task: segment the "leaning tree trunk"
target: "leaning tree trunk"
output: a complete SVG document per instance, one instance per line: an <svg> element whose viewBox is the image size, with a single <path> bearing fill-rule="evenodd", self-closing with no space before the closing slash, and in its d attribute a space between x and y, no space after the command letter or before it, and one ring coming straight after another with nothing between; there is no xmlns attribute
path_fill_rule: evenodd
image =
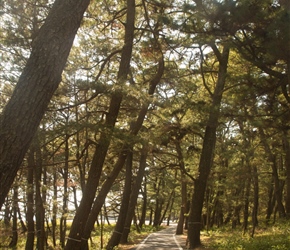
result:
<svg viewBox="0 0 290 250"><path fill-rule="evenodd" d="M102 169L110 142L110 141L120 108L123 97L123 95L121 91L117 89L112 95L108 113L106 117L105 125L108 129L101 134L99 142L92 161L90 169L88 174L88 178L82 198L72 224L70 232L65 249L69 250L80 249L84 230L94 199ZM118 74L118 83L121 87L126 80L129 73L133 44L135 15L135 0L127 0L127 16L125 30L125 43L122 50L120 64Z"/></svg>
<svg viewBox="0 0 290 250"><path fill-rule="evenodd" d="M222 95L225 83L227 71L227 67L229 55L229 47L225 45L221 54L215 45L212 45L214 51L219 61L219 66L218 77L214 93L212 97L212 104L207 123L204 137L203 146L200 159L198 171L199 174L194 183L194 190L192 198L191 208L188 220L188 236L190 248L193 249L201 245L200 237L201 223L201 218L204 199L208 176L209 176L212 165L215 145L216 141L216 132L218 124L219 112L220 107L221 103Z"/></svg>
<svg viewBox="0 0 290 250"><path fill-rule="evenodd" d="M66 63L76 33L80 25L84 12L89 4L90 0L56 0L44 24L41 28L32 44L32 49L31 54L14 90L12 96L4 109L0 119L0 209L3 204L26 152L45 112L52 96L61 81L61 75Z"/></svg>
<svg viewBox="0 0 290 250"><path fill-rule="evenodd" d="M133 185L130 201L128 209L126 213L126 219L124 224L123 233L121 239L121 243L126 243L128 242L128 238L130 231L131 223L133 218L135 214L135 208L137 204L137 201L142 182L145 172L146 164L147 166L146 161L148 154L148 144L149 143L145 142L141 151L140 161L139 165L139 169Z"/></svg>
<svg viewBox="0 0 290 250"><path fill-rule="evenodd" d="M110 177L106 179L96 199L95 200L92 208L86 223L82 238L83 238L81 245L81 249L88 249L88 243L87 241L93 229L96 220L103 204L105 200L106 196L122 168L125 162L125 160L130 149L129 150L130 145L125 144L120 152L119 157L115 165L113 170L110 174ZM138 116L136 120L130 127L130 136L136 136L141 128L142 128L143 122L146 116L148 108L150 103L147 100L143 105L139 112ZM148 93L149 97L153 95L157 85L159 83L164 71L164 61L162 55L159 61L157 73L153 79L150 82Z"/></svg>
<svg viewBox="0 0 290 250"><path fill-rule="evenodd" d="M129 207L130 197L132 189L132 174L133 154L133 146L127 156L126 165L126 172L125 183L121 205L117 222L112 235L108 242L107 247L106 245L106 250L113 250L119 243L121 239L122 233L123 235L124 226L128 209Z"/></svg>

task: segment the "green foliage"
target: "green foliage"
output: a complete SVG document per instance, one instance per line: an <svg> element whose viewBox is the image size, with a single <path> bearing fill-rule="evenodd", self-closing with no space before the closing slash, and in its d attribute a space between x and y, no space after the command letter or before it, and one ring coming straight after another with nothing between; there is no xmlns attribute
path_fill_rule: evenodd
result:
<svg viewBox="0 0 290 250"><path fill-rule="evenodd" d="M215 230L209 232L210 235L205 242L209 242L209 244L205 243L207 247L208 245L210 249L231 250L249 250L247 249L256 250L288 250L290 247L290 241L289 230L290 222L280 222L270 227L258 228L256 234L253 238L247 235L243 235L240 229L234 230L227 228Z"/></svg>
<svg viewBox="0 0 290 250"><path fill-rule="evenodd" d="M219 48L225 40L234 47L230 55L226 85L223 96L213 168L209 179L205 212L213 216L217 208L224 218L229 217L229 222L234 219L232 211L240 207L238 214L242 216L242 208L249 199L250 214L253 203L252 165L257 166L259 178L260 215L266 214L269 190L272 186L272 171L258 133L257 128L264 129L271 151L276 155L280 185L284 188L286 162L282 136L284 129L289 129L289 103L281 87L285 83L280 81L289 70L289 12L275 1L262 0L220 1L137 1L134 45L129 79L121 89L124 98L102 174L101 183L105 180L112 170L122 147L125 143L135 143L133 171L135 175L140 154L138 143L145 139L149 141L150 147L146 171L147 199L149 203L146 215L157 201L166 202L171 190L177 190L172 214L180 212L180 162L183 161L186 173L196 178L199 159L202 148L203 136L217 77L218 62L210 46L214 41ZM63 177L63 168L67 163L69 175L77 184L76 188L80 191L85 183L95 147L98 143L100 132L107 129L104 124L113 90L119 88L116 84L124 33L126 8L125 1L92 1L79 31L60 85L41 124L39 133L43 165L48 167L42 173L48 180L43 189L46 193L46 218L50 220L53 203L57 208L57 214L62 214L62 204L52 197L54 183ZM32 40L44 19L52 1L40 0L36 6L30 1L23 1L10 0L3 3L1 34L0 93L0 108L4 107L9 97L29 54ZM287 224L258 230L257 236L250 238L235 230L212 231L214 242L211 246L216 249L290 249ZM142 105L150 103L142 131L135 137L129 133L130 126L136 119ZM121 172L110 192L110 199L116 201L110 205L115 209L120 205L120 198L124 185L124 172ZM148 84L156 74L161 54L165 61L164 73L153 96L148 96ZM24 161L20 178L24 187L26 184L26 162ZM98 245L100 231L97 227L93 234L93 241ZM105 241L110 237L113 227L105 226ZM144 234L154 231L157 227L144 227ZM189 184L188 193L192 193L192 180L184 177ZM132 231L130 241L140 235ZM25 205L25 200L19 200L21 211ZM68 140L69 149L67 160L65 144ZM57 195L62 197L62 187L58 187ZM250 186L250 194L245 194L246 186ZM20 196L25 197L28 188ZM70 194L69 204L74 200ZM176 151L180 145L180 156ZM142 208L139 201L138 213ZM70 207L72 215L76 211ZM160 187L155 185L160 180Z"/></svg>

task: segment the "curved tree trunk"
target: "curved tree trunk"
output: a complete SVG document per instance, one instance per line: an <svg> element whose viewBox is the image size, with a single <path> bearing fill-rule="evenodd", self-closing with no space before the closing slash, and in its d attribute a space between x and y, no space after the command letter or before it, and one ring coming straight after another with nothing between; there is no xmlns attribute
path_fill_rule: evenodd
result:
<svg viewBox="0 0 290 250"><path fill-rule="evenodd" d="M218 78L213 96L213 100L208 120L206 127L205 133L199 166L198 172L199 174L194 183L194 189L188 223L188 236L190 248L193 249L201 245L200 237L202 208L203 208L204 197L208 178L212 165L216 140L216 130L218 125L219 111L221 103L222 95L225 83L229 53L229 49L228 45L225 45L221 54L213 44L213 49L219 61L219 65Z"/></svg>
<svg viewBox="0 0 290 250"><path fill-rule="evenodd" d="M1 116L0 125L0 209L3 204L21 163L51 99L61 80L61 75L67 60L76 33L80 25L84 12L89 4L90 0L56 0L44 24L39 31L37 36L32 44L32 52L20 77L11 98L5 107Z"/></svg>

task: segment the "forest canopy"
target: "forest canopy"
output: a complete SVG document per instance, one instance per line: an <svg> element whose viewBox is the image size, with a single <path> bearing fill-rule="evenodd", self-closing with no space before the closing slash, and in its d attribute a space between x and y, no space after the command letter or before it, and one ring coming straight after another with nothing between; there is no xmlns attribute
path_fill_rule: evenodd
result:
<svg viewBox="0 0 290 250"><path fill-rule="evenodd" d="M9 0L1 3L0 86L0 231L0 246L44 249L48 246L71 250L93 248L93 238L104 217L110 224L114 219L114 226L104 248L108 250L128 241L133 226L140 230L147 224L157 227L166 221L177 221L177 234L182 234L186 228L190 250L201 245L200 230L226 226L239 229L253 237L261 222L268 226L279 218L287 220L290 215L290 148L289 144L290 66L290 2L283 0L217 0L167 1L160 0L92 1L87 0L23 1Z"/></svg>

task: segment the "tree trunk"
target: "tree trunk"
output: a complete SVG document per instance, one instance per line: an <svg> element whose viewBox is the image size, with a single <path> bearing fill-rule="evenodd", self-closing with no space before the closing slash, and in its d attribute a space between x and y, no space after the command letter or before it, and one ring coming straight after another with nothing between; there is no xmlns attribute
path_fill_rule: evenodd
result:
<svg viewBox="0 0 290 250"><path fill-rule="evenodd" d="M163 179L164 175L161 177L156 177L156 179L154 185L153 185L156 198L155 200L154 215L153 223L153 227L155 227L159 226L160 221L161 217L161 214L164 202L164 196L163 198L161 192L161 188L163 185Z"/></svg>
<svg viewBox="0 0 290 250"><path fill-rule="evenodd" d="M142 198L143 201L141 214L139 222L139 227L142 228L145 223L146 218L147 204L147 178L145 174L144 178L143 191L142 193L143 199Z"/></svg>
<svg viewBox="0 0 290 250"><path fill-rule="evenodd" d="M266 223L268 224L270 221L270 219L274 209L275 203L276 199L275 201L274 190L274 182L273 173L272 175L272 180L270 184L269 183L268 192L268 198L266 214Z"/></svg>
<svg viewBox="0 0 290 250"><path fill-rule="evenodd" d="M4 217L4 224L6 227L10 227L11 215L11 211L12 213L11 209L12 205L11 203L11 199L7 197L6 200L5 204Z"/></svg>
<svg viewBox="0 0 290 250"><path fill-rule="evenodd" d="M132 174L133 154L133 149L132 147L130 151L128 154L126 164L126 171L125 186L123 191L123 195L121 205L117 222L113 233L106 247L106 250L113 250L115 246L116 246L120 243L121 237L123 233L125 221L126 221L126 217L129 206L132 184Z"/></svg>
<svg viewBox="0 0 290 250"><path fill-rule="evenodd" d="M78 0L74 1L68 0L56 0L44 24L41 28L32 44L32 49L31 54L14 90L12 96L2 112L0 123L0 210L3 204L27 150L45 112L51 98L58 86L61 80L61 75L66 63L76 33L80 25L84 12L89 4L90 0Z"/></svg>
<svg viewBox="0 0 290 250"><path fill-rule="evenodd" d="M28 231L27 233L27 237L26 241L25 250L33 250L34 248L34 238L35 234L34 229L34 218L33 220L34 214L34 208L33 210L34 204L34 156L33 151L29 151L27 162L28 160L27 181L27 192L26 190L27 196L27 210L26 214L27 226Z"/></svg>
<svg viewBox="0 0 290 250"><path fill-rule="evenodd" d="M36 219L36 233L37 241L36 245L38 250L44 250L46 246L46 240L44 222L45 224L45 214L44 203L43 199L41 195L42 194L41 189L42 189L41 185L42 165L42 156L40 147L37 136L32 146L33 149L35 153L35 160L34 164L35 170L35 206L36 211L35 215Z"/></svg>
<svg viewBox="0 0 290 250"><path fill-rule="evenodd" d="M94 155L88 175L88 179L85 188L83 196L73 221L68 239L65 249L69 250L80 249L84 230L95 196L102 170L102 169L110 142L114 127L117 119L123 96L121 90L117 90L112 95L108 113L106 117L105 125L108 129L101 133L99 142ZM118 83L121 87L126 80L129 72L133 45L135 13L135 0L127 0L127 13L125 33L125 43L122 50L121 59L118 74Z"/></svg>
<svg viewBox="0 0 290 250"><path fill-rule="evenodd" d="M263 129L260 126L259 129L259 133L261 137L261 141L267 155L269 162L271 162L272 171L274 183L274 192L277 204L277 208L279 213L280 218L285 218L286 216L286 212L282 201L282 197L280 183L277 166L276 159L276 155L272 153L271 149L267 141L266 136Z"/></svg>
<svg viewBox="0 0 290 250"><path fill-rule="evenodd" d="M183 234L183 232L185 217L187 201L187 186L185 174L183 173L183 169L185 169L183 157L179 141L178 141L175 143L178 156L179 163L180 167L181 177L181 202L180 213L178 222L176 230L176 234L179 235Z"/></svg>
<svg viewBox="0 0 290 250"><path fill-rule="evenodd" d="M18 202L18 186L15 185L13 189L13 198L12 217L12 235L11 240L9 244L9 247L15 249L16 246L18 241L18 225L17 227L18 222L17 218Z"/></svg>
<svg viewBox="0 0 290 250"><path fill-rule="evenodd" d="M126 243L128 242L128 238L133 217L135 214L135 208L137 204L137 201L142 182L145 173L147 154L148 156L148 145L146 142L143 146L141 153L139 166L139 170L135 179L134 185L133 186L129 205L128 210L126 213L126 218L124 226L123 233L121 239L121 243Z"/></svg>
<svg viewBox="0 0 290 250"><path fill-rule="evenodd" d="M63 198L62 211L62 215L60 221L60 244L63 249L65 245L65 241L66 235L67 225L66 220L67 222L68 204L68 173L69 149L69 136L66 131L65 142L65 148L64 152L65 156L65 161L64 166L62 170L62 176L64 181L63 184ZM68 116L65 118L67 119L66 123L68 123Z"/></svg>
<svg viewBox="0 0 290 250"><path fill-rule="evenodd" d="M168 199L167 198L167 203L163 212L160 219L159 224L160 225L161 225L165 218L168 211L170 212L172 204L174 203L175 195L175 191L173 188L172 190Z"/></svg>
<svg viewBox="0 0 290 250"><path fill-rule="evenodd" d="M283 142L285 157L286 176L286 189L285 206L287 218L290 218L290 147L288 138L287 133L288 135L287 131L284 131L283 136ZM290 76L290 71L289 74Z"/></svg>
<svg viewBox="0 0 290 250"><path fill-rule="evenodd" d="M170 222L172 214L173 207L175 200L175 192L174 190L173 196L171 200L171 202L169 208L167 220L167 226L171 225L170 224Z"/></svg>
<svg viewBox="0 0 290 250"><path fill-rule="evenodd" d="M198 171L199 174L194 183L194 190L192 198L191 208L189 216L188 227L188 236L190 248L193 249L201 245L200 237L201 223L201 218L204 199L205 192L208 178L212 165L216 140L216 130L218 125L219 111L221 103L222 95L225 83L226 77L228 60L229 56L229 49L227 45L225 45L222 53L219 52L217 48L213 44L213 49L216 55L219 60L219 65L218 78L213 96L212 103L206 128Z"/></svg>
<svg viewBox="0 0 290 250"><path fill-rule="evenodd" d="M88 240L90 236L92 230L93 230L95 222L96 221L98 216L105 201L106 197L119 173L124 165L127 155L127 150L121 150L118 160L116 163L114 168L102 186L95 200L92 208L86 223L82 238L81 249L88 249Z"/></svg>
<svg viewBox="0 0 290 250"><path fill-rule="evenodd" d="M253 166L253 174L252 172L253 177L254 195L253 207L252 218L252 222L253 224L251 236L252 238L254 235L255 229L258 224L258 214L259 196L259 190L258 173L257 168L254 164Z"/></svg>
<svg viewBox="0 0 290 250"><path fill-rule="evenodd" d="M22 228L21 233L22 234L27 232L27 228L22 218L22 215L18 204L17 208L17 212L20 224L21 224L21 230Z"/></svg>
<svg viewBox="0 0 290 250"><path fill-rule="evenodd" d="M244 198L244 208L243 215L244 213L243 226L243 230L244 234L245 234L248 228L249 209L249 203L250 193L251 181L251 177L249 174L246 179L245 191ZM247 167L250 168L250 166Z"/></svg>
<svg viewBox="0 0 290 250"><path fill-rule="evenodd" d="M57 182L57 175L55 170L54 169L53 176L53 185L54 183L53 190L53 196L52 213L52 218L51 222L52 226L52 237L53 245L55 248L56 244L56 236L57 220L58 204L57 200L58 194L56 182Z"/></svg>

